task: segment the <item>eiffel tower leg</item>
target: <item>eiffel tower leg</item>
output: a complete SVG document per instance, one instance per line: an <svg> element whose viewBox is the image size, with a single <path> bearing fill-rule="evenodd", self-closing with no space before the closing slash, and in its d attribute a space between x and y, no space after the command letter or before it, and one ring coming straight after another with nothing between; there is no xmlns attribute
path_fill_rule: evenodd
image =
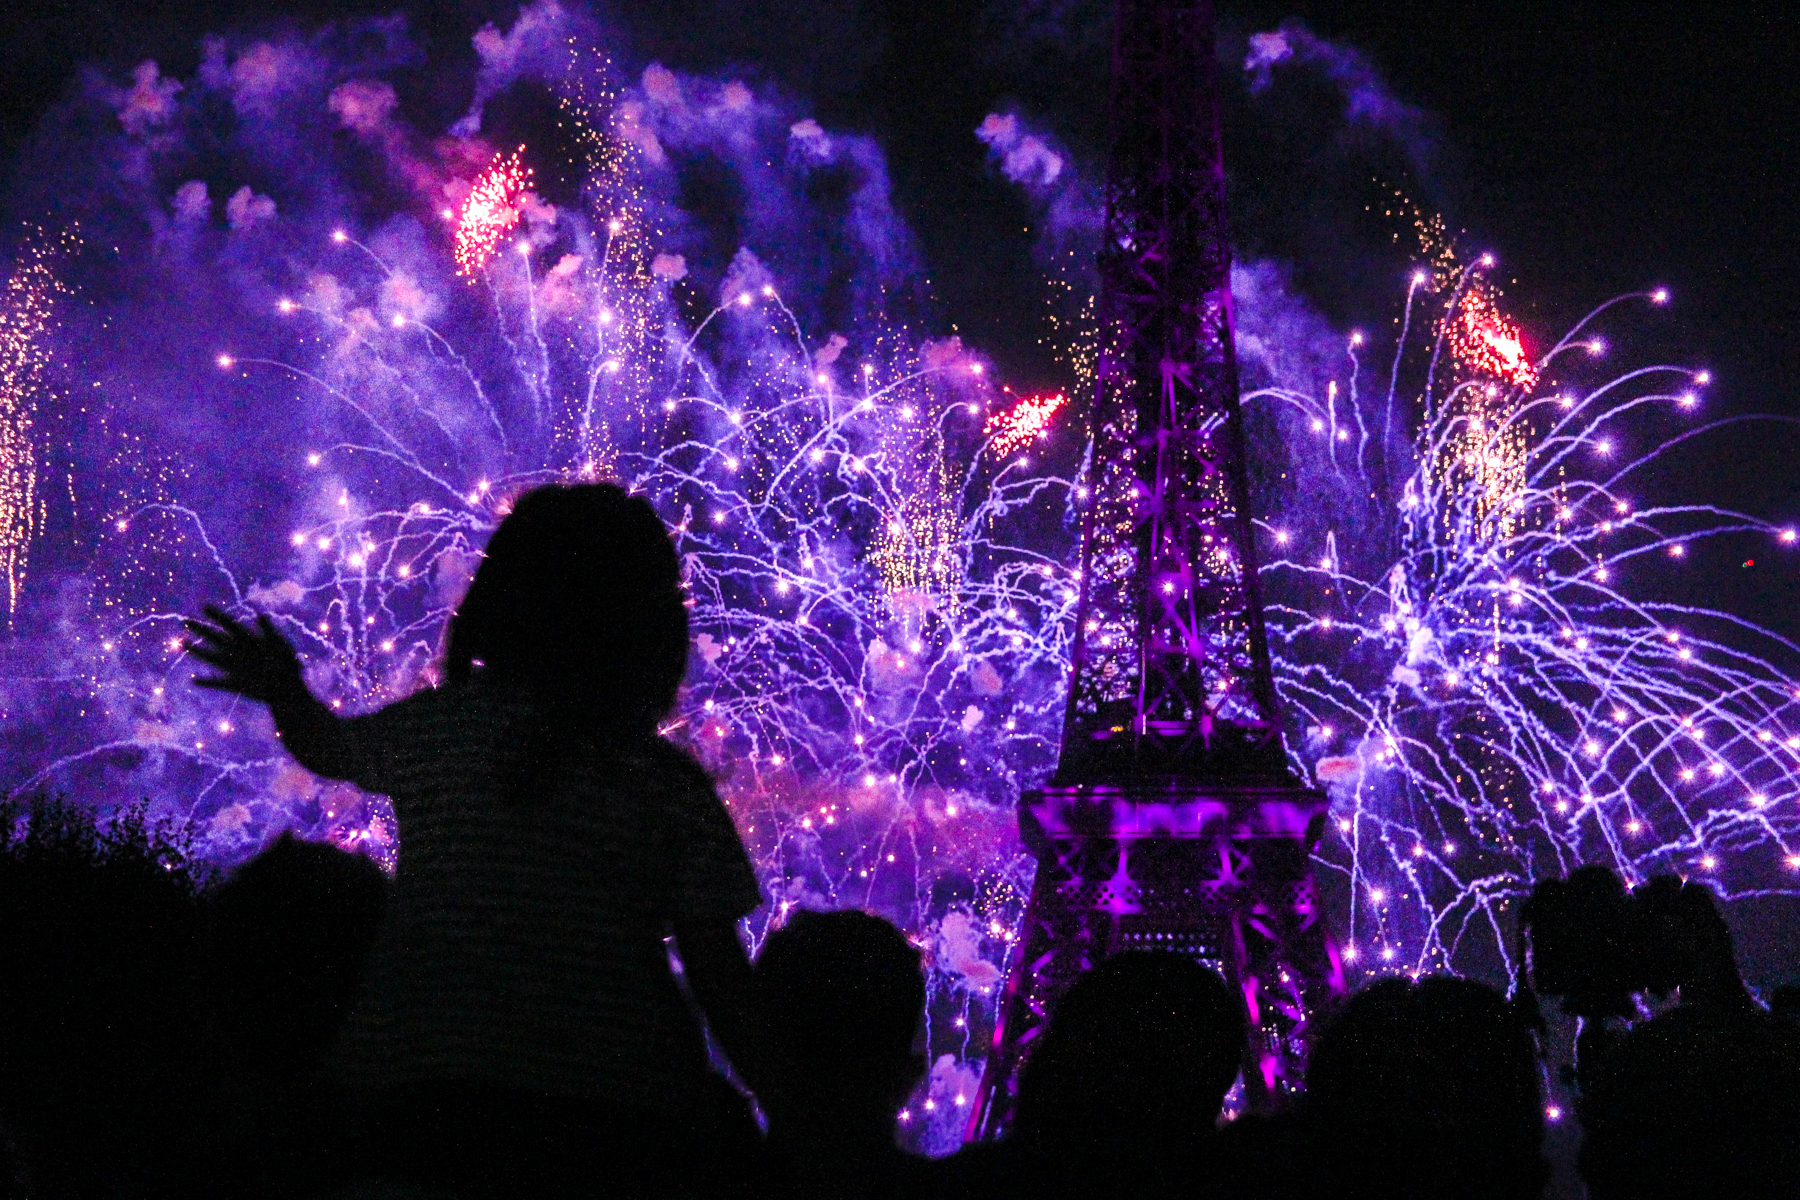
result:
<svg viewBox="0 0 1800 1200"><path fill-rule="evenodd" d="M1054 858L1039 865L998 1010L992 1045L965 1138L974 1141L999 1136L1010 1120L1018 1083L1018 1069L1047 1025L1054 1003L1081 974L1110 954L1115 940L1117 922L1110 914L1071 902L1082 881Z"/></svg>
<svg viewBox="0 0 1800 1200"><path fill-rule="evenodd" d="M1236 968L1252 1031L1245 1075L1246 1097L1251 1106L1268 1112L1286 1106L1303 1082L1306 1050L1313 1039L1314 1027L1345 989L1341 960L1320 916L1306 858L1311 842L1297 839L1257 839L1245 856L1252 866L1244 894L1232 917L1232 944L1237 957Z"/></svg>

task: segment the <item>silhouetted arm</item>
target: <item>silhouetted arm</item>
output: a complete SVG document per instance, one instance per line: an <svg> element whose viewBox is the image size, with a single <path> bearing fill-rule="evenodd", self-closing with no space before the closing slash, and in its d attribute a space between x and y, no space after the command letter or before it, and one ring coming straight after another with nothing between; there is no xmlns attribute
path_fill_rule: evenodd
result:
<svg viewBox="0 0 1800 1200"><path fill-rule="evenodd" d="M737 921L725 918L688 918L674 923L677 946L690 989L706 1016L708 1023L740 1077L758 1092L768 1086L770 1058L751 965L737 932Z"/></svg>
<svg viewBox="0 0 1800 1200"><path fill-rule="evenodd" d="M328 778L354 779L357 757L352 726L309 693L295 651L266 614L259 614L253 627L238 621L217 606L206 606L207 621L189 619L183 623L195 638L188 651L219 674L194 680L196 686L233 693L266 704L288 751L307 769Z"/></svg>
<svg viewBox="0 0 1800 1200"><path fill-rule="evenodd" d="M669 916L688 987L740 1079L764 1098L779 1089L787 1075L774 1060L759 991L749 958L739 936L739 920L759 905L761 893L755 872L731 817L709 777L692 757L657 740L667 758L664 765L681 782L670 798L669 818L677 823L679 852L671 894L673 906Z"/></svg>

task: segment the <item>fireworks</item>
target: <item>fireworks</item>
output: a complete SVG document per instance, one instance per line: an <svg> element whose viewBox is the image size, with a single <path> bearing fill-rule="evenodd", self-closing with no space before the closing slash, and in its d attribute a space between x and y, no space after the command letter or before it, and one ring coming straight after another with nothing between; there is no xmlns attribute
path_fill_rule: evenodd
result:
<svg viewBox="0 0 1800 1200"><path fill-rule="evenodd" d="M991 448L996 456L1005 457L1023 448L1046 432L1052 419L1068 402L1065 394L1058 392L1022 398L1013 407L991 416L985 429L992 439Z"/></svg>
<svg viewBox="0 0 1800 1200"><path fill-rule="evenodd" d="M1492 293L1478 280L1463 293L1454 316L1449 321L1451 346L1458 359L1472 371L1492 376L1510 385L1528 389L1537 382L1537 369L1527 355L1517 326L1502 316Z"/></svg>
<svg viewBox="0 0 1800 1200"><path fill-rule="evenodd" d="M521 147L508 156L496 159L475 181L455 218L454 252L458 273L472 277L492 258L502 238L518 225L521 215L521 204L533 174L521 161L525 149Z"/></svg>
<svg viewBox="0 0 1800 1200"><path fill-rule="evenodd" d="M1498 371L1486 349L1458 345L1450 377L1428 373L1412 403L1398 387L1365 394L1353 345L1351 388L1320 401L1275 385L1246 396L1295 446L1309 445L1300 432L1325 423L1358 431L1356 453L1320 452L1297 464L1268 528L1279 555L1264 568L1279 686L1295 727L1289 749L1331 791L1337 838L1323 848L1324 864L1344 882L1350 953L1369 970L1511 969L1505 910L1540 878L1601 861L1635 882L1661 870L1705 877L1727 897L1772 887L1800 846L1800 705L1777 662L1788 661L1780 643L1720 613L1638 598L1629 583L1655 561L1680 561L1708 537L1751 529L1781 539L1766 523L1706 506L1638 504L1624 491L1632 472L1684 439L1705 373L1674 366L1641 367L1618 378L1589 378L1592 325L1606 304L1528 370ZM1648 438L1653 448L1620 470L1611 463L1624 438ZM1443 321L1453 340L1467 296L1448 291ZM1402 342L1387 379L1429 356ZM1415 412L1413 436L1381 437L1384 422ZM1427 292L1414 284L1403 328Z"/></svg>
<svg viewBox="0 0 1800 1200"><path fill-rule="evenodd" d="M54 271L57 258L79 246L73 230L57 235L37 234L26 241L0 296L0 575L3 579L9 623L16 615L33 543L42 521L42 500L38 486L38 456L34 441L34 414L48 396L51 355L44 336L53 318L56 297L64 290Z"/></svg>
<svg viewBox="0 0 1800 1200"><path fill-rule="evenodd" d="M562 209L533 198L523 148L458 182L459 164L408 162L461 201L450 254L405 215L305 213L300 192L261 233L190 227L114 250L66 331L48 325L52 276L20 257L0 339L0 547L15 596L44 492L33 444L51 350L108 379L105 405L69 406L67 454L86 527L56 551L72 584L54 620L18 638L5 690L13 787L137 798L191 819L203 854L236 862L290 826L395 862L394 825L383 801L310 776L285 757L260 712L187 686L178 617L213 599L272 613L307 661L311 686L340 712L362 711L435 683L443 627L513 496L542 481L612 477L648 497L678 534L696 646L672 733L711 767L758 866L768 900L752 938L797 905L868 907L904 927L931 969L930 1079L908 1111L940 1148L956 1138L991 1028L993 995L1033 865L1018 843L1013 802L1055 763L1074 606L1075 438L1040 439L1068 404L1060 391L1011 400L955 339L926 344L888 320L886 304L922 273L899 250L878 150L766 105L741 84L678 79L665 70L637 89L557 84L584 185ZM1632 464L1701 409L1705 373L1661 367L1596 379L1589 324L1536 358L1479 270L1440 246L1410 292L1392 386L1372 391L1355 345L1329 371L1274 377L1246 405L1278 437L1287 477L1268 498L1270 629L1295 759L1333 794L1335 835L1326 841L1358 963L1380 969L1504 963L1503 909L1538 877L1584 861L1704 874L1730 895L1793 880L1800 707L1753 632L1706 613L1635 598L1650 574L1700 560L1707 535L1763 524L1706 507L1650 505L1624 490ZM729 174L746 203L722 255L677 200L670 163L685 156ZM175 95L159 148L196 121L236 112L204 77ZM366 194L363 160L319 158L318 195ZM1077 326L1066 360L1091 376L1093 342ZM1451 347L1436 375L1410 331ZM122 159L105 148L68 157L95 173ZM1261 320L1258 298L1238 291L1240 329ZM269 121L323 119L324 99Z"/></svg>
<svg viewBox="0 0 1800 1200"><path fill-rule="evenodd" d="M573 143L587 173L580 203L555 208L530 195L526 149L489 164L469 186L447 254L403 215L367 226L318 222L313 246L209 277L241 310L200 319L163 303L128 322L172 344L190 409L208 402L231 432L214 470L174 479L152 468L172 444L152 420L118 463L83 458L80 486L104 498L105 539L90 565L99 599L82 619L28 641L50 663L32 702L68 718L45 726L14 787L151 797L158 810L186 816L206 857L236 862L286 827L395 863L403 854L386 801L300 771L279 749L261 712L189 687L178 618L211 599L270 613L302 654L315 692L338 712L361 712L436 683L443 627L478 564L480 548L520 491L545 481L613 477L649 499L677 534L695 639L687 686L669 730L710 767L759 868L769 902L750 929L754 941L796 905L867 907L895 920L931 961L933 1079L922 1096L948 1115L973 1087L996 984L1032 869L1018 842L1013 802L1049 769L1055 751L1074 589L1066 485L1049 466L982 454L997 387L956 338L925 343L889 322L881 305L911 271L876 225L829 226L819 258L825 277L870 280L839 335L787 302L781 280L748 251L709 266L711 303L689 272L685 247L658 232L687 220L645 185L704 118L734 123L753 98L742 85L675 87L659 75L657 106L599 87L562 105L562 119L599 127ZM878 154L841 136L787 159L778 143L742 163L789 162L754 188L770 212L811 204L808 173L825 146L851 148L870 197L886 194ZM130 348L105 333L73 345L117 373ZM947 1148L961 1125L951 1116L917 1123L915 1136ZM719 104L675 113L672 98L710 90ZM121 384L112 417L125 421L140 391ZM779 139L795 121L756 124ZM160 271L147 247L124 252Z"/></svg>

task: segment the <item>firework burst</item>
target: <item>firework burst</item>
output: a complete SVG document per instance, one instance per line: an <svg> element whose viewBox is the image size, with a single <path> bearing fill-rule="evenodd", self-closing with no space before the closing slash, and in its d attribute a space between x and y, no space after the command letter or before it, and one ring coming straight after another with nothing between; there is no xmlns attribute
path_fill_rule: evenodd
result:
<svg viewBox="0 0 1800 1200"><path fill-rule="evenodd" d="M497 159L475 180L455 217L454 252L458 273L472 277L494 256L502 239L519 224L523 199L529 188L532 172L521 160L525 149L521 146L511 154Z"/></svg>
<svg viewBox="0 0 1800 1200"><path fill-rule="evenodd" d="M1296 450L1267 530L1278 552L1265 569L1279 686L1293 722L1290 751L1331 792L1338 838L1321 852L1348 899L1346 953L1367 969L1511 971L1508 910L1539 879L1601 861L1635 882L1661 870L1706 878L1726 897L1784 888L1800 842L1800 704L1783 668L1795 649L1722 613L1640 597L1652 563L1681 559L1702 540L1751 530L1781 541L1787 531L1712 506L1643 504L1628 493L1635 474L1688 438L1705 371L1650 364L1613 378L1594 376L1595 326L1624 301L1663 303L1661 291L1604 304L1527 369L1461 337L1483 260L1433 299L1425 271L1415 279L1401 328L1429 329L1424 345L1398 344L1386 388L1367 391L1357 337L1345 348L1350 387L1321 398L1275 385L1245 397ZM1408 363L1423 363L1421 391L1410 401L1399 389ZM1482 321L1511 330L1496 308L1483 308ZM1436 303L1439 319L1419 322L1419 308ZM1626 457L1628 439L1647 447Z"/></svg>
<svg viewBox="0 0 1800 1200"><path fill-rule="evenodd" d="M0 575L3 579L9 621L16 615L33 545L43 519L43 503L38 484L39 465L33 420L39 408L50 398L52 355L46 335L55 318L56 300L67 292L55 273L58 260L79 248L79 238L72 229L53 235L39 230L25 240L0 296Z"/></svg>
<svg viewBox="0 0 1800 1200"><path fill-rule="evenodd" d="M1046 432L1052 420L1067 404L1067 395L1058 392L1022 398L1009 409L994 414L989 420L987 430L992 438L991 450L1003 458L1027 446Z"/></svg>

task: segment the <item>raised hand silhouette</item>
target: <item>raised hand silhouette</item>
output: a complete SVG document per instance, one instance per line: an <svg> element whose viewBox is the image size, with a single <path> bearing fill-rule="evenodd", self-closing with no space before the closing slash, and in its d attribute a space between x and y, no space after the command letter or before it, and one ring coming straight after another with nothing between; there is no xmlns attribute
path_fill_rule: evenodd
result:
<svg viewBox="0 0 1800 1200"><path fill-rule="evenodd" d="M187 646L192 656L219 672L216 676L194 678L195 686L229 692L272 705L308 697L299 661L294 649L266 614L258 614L253 627L241 622L216 605L207 605L204 610L208 620L186 619L184 625L195 639Z"/></svg>

